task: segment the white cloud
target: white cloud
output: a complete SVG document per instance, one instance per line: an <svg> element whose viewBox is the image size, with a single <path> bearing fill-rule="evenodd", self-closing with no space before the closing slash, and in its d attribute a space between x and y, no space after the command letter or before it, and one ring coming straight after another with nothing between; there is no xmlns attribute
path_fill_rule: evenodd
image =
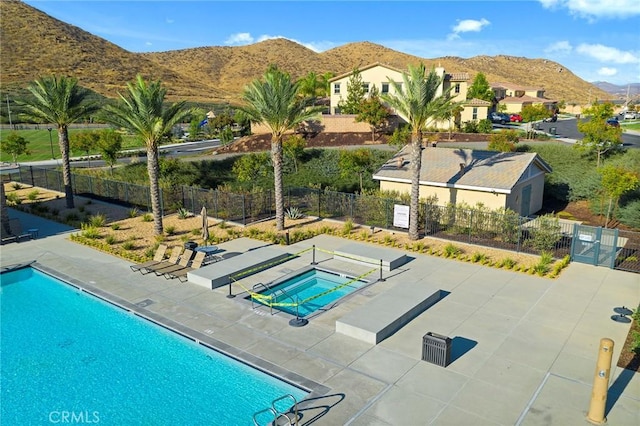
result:
<svg viewBox="0 0 640 426"><path fill-rule="evenodd" d="M168 24L172 24L176 21L173 19L168 18L164 21Z"/></svg>
<svg viewBox="0 0 640 426"><path fill-rule="evenodd" d="M546 47L544 50L545 53L552 54L556 53L565 55L571 53L572 49L573 49L571 45L568 41L558 41Z"/></svg>
<svg viewBox="0 0 640 426"><path fill-rule="evenodd" d="M568 9L571 14L587 19L608 18L618 18L623 19L632 17L636 15L640 15L640 2L637 0L539 0L543 7L549 9Z"/></svg>
<svg viewBox="0 0 640 426"><path fill-rule="evenodd" d="M610 47L599 44L580 44L576 49L577 52L583 55L588 56L602 62L621 64L629 64L640 63L640 57L637 56L630 52L625 52L613 47Z"/></svg>
<svg viewBox="0 0 640 426"><path fill-rule="evenodd" d="M479 32L486 26L491 23L487 20L483 18L480 20L458 20L458 22L452 29L453 32L447 37L450 39L455 39L459 38L459 33L474 32Z"/></svg>
<svg viewBox="0 0 640 426"><path fill-rule="evenodd" d="M227 45L241 45L250 44L254 42L254 38L252 37L250 33L235 33L237 34L233 34L227 38L224 43Z"/></svg>
<svg viewBox="0 0 640 426"><path fill-rule="evenodd" d="M598 75L605 77L615 76L618 72L619 71L615 68L605 67L601 67L597 72Z"/></svg>

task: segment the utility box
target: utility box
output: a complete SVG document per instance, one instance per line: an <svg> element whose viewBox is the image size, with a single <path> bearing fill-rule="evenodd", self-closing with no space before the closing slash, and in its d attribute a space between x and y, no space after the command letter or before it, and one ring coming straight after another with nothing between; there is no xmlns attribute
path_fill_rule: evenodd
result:
<svg viewBox="0 0 640 426"><path fill-rule="evenodd" d="M444 367L445 367L450 363L451 355L451 338L431 332L426 333L423 337L422 360Z"/></svg>
<svg viewBox="0 0 640 426"><path fill-rule="evenodd" d="M557 135L557 128L555 127L550 127L550 129L549 133L552 135Z"/></svg>

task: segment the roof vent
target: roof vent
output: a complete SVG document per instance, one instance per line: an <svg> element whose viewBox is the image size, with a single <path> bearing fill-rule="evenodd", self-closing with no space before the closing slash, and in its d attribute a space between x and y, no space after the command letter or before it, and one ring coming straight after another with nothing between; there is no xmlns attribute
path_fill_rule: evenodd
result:
<svg viewBox="0 0 640 426"><path fill-rule="evenodd" d="M465 163L459 163L460 171L460 173L461 175L465 173Z"/></svg>
<svg viewBox="0 0 640 426"><path fill-rule="evenodd" d="M399 169L403 167L404 163L404 157L400 157L396 159L396 167L399 168Z"/></svg>

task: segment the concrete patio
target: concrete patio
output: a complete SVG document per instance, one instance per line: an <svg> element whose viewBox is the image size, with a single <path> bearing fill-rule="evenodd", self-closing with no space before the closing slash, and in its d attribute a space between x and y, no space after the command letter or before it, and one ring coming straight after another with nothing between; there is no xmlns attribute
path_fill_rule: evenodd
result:
<svg viewBox="0 0 640 426"><path fill-rule="evenodd" d="M344 425L589 425L586 419L600 338L610 337L615 343L606 414L610 425L638 425L640 409L640 375L615 366L630 325L611 321L614 306L637 306L640 296L640 275L573 263L554 280L408 252L409 262L391 271L383 271L384 279L346 298L331 309L311 317L308 325L299 328L288 326L290 316L280 313L271 316L267 308L252 309L251 303L243 298L243 291L258 282L268 282L310 263L310 252L230 285L211 290L198 285L131 272L128 261L67 241L66 230L45 231L49 222L35 217L38 227L30 224L30 215L25 215L23 226L40 228L40 239L2 246L1 266L32 260L119 301L144 308L155 320L160 320L258 366L272 366L275 372L314 390L311 398L303 403L301 424ZM389 291L398 291L399 286L436 286L447 295L393 334L376 345L336 333L336 320ZM422 338L428 331L452 337L452 361L446 369L421 360ZM330 251L345 245L344 239L321 236L286 247L286 252L297 253L314 245ZM324 253L316 261L359 275L372 268L336 260ZM264 246L264 242L243 238L219 245L229 252L245 253L257 247Z"/></svg>

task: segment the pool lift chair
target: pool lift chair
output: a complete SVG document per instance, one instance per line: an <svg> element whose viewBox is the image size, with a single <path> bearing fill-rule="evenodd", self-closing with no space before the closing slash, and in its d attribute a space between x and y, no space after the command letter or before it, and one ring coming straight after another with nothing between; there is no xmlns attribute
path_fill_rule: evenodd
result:
<svg viewBox="0 0 640 426"><path fill-rule="evenodd" d="M139 271L143 268L154 266L164 261L166 253L168 248L167 245L162 244L158 246L158 247L154 255L153 259L139 264L129 265L133 272Z"/></svg>

